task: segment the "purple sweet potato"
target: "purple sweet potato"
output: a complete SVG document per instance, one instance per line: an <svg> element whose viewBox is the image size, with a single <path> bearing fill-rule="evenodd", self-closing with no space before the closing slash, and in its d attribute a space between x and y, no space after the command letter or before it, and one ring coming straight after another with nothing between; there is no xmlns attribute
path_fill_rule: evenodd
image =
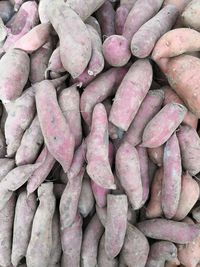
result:
<svg viewBox="0 0 200 267"><path fill-rule="evenodd" d="M26 256L27 246L28 248L29 240L31 235L31 231L33 219L37 208L37 202L36 197L33 193L27 197L27 193L26 191L22 191L19 195L17 201L15 210L14 225L13 231L12 250L11 261L14 266L18 266L19 263L22 258Z"/></svg>
<svg viewBox="0 0 200 267"><path fill-rule="evenodd" d="M102 187L97 184L93 181L91 181L91 186L94 197L96 202L99 207L105 207L106 205L107 199L107 195L110 191L111 190Z"/></svg>
<svg viewBox="0 0 200 267"><path fill-rule="evenodd" d="M167 5L167 6L160 10L155 16L140 27L138 31L134 34L131 43L131 50L133 55L139 58L144 58L150 55L158 39L166 32L170 30L175 22L178 15L178 11L176 7L172 5Z"/></svg>
<svg viewBox="0 0 200 267"><path fill-rule="evenodd" d="M149 122L146 126L143 133L143 138L142 146L151 148L153 147L157 147L165 143L169 138L175 130L176 130L183 120L187 111L187 110L183 105L175 103L170 103L166 105L149 121Z"/></svg>
<svg viewBox="0 0 200 267"><path fill-rule="evenodd" d="M115 15L115 30L118 35L121 35L123 32L124 25L126 20L129 13L129 9L125 6L124 5L120 5L117 9Z"/></svg>
<svg viewBox="0 0 200 267"><path fill-rule="evenodd" d="M103 233L103 226L98 218L98 217L95 213L86 228L83 236L83 240L81 254L81 266L89 267L90 266L96 266L97 264L97 259L98 247L99 241Z"/></svg>
<svg viewBox="0 0 200 267"><path fill-rule="evenodd" d="M125 195L114 195L108 194L107 197L107 215L105 229L105 251L109 258L113 259L118 255L121 250L123 245L126 232L127 224L127 217L128 205L127 196Z"/></svg>
<svg viewBox="0 0 200 267"><path fill-rule="evenodd" d="M42 132L44 137L45 143L49 151L62 166L65 172L68 171L71 164L74 152L75 141L73 136L62 112L58 104L57 98L56 91L52 83L47 80L41 82L34 85L36 93L36 106L39 120Z"/></svg>
<svg viewBox="0 0 200 267"><path fill-rule="evenodd" d="M28 266L34 266L40 267L38 266L48 267L51 261L50 254L51 256L52 240L52 225L53 217L55 210L55 197L53 194L53 183L45 183L40 186L38 190L38 197L40 202L35 214L32 227L31 236L28 247L26 255L26 261Z"/></svg>
<svg viewBox="0 0 200 267"><path fill-rule="evenodd" d="M187 171L192 175L196 175L200 170L200 159L198 155L199 155L200 147L200 139L196 130L189 126L185 125L184 125L180 127L178 133L177 131L177 136L179 141L181 153L182 161L183 168Z"/></svg>
<svg viewBox="0 0 200 267"><path fill-rule="evenodd" d="M155 91L150 90L147 94L142 103L139 109L128 130L125 134L123 138L123 140L128 142L134 146L139 145L142 141L142 136L144 129L147 124L157 113L160 109L161 108L164 97L163 91L159 90L153 90Z"/></svg>
<svg viewBox="0 0 200 267"><path fill-rule="evenodd" d="M57 73L61 73L66 71L65 70L62 64L60 56L60 47L58 46L52 53L48 63L48 66L46 70L46 74L45 74L46 76L48 72L52 71Z"/></svg>
<svg viewBox="0 0 200 267"><path fill-rule="evenodd" d="M79 174L75 177L72 178L74 179L69 180L63 193L61 197L60 204L59 208L60 212L61 229L63 229L71 226L73 223L75 219L77 213L80 194L81 193L82 181L85 170L86 169L82 168Z"/></svg>
<svg viewBox="0 0 200 267"><path fill-rule="evenodd" d="M119 148L117 151L115 163L116 168L116 172L122 186L126 193L128 197L129 201L134 209L137 209L141 207L143 196L143 192L141 176L140 168L139 157L137 150L131 145L128 143L123 143Z"/></svg>
<svg viewBox="0 0 200 267"><path fill-rule="evenodd" d="M132 65L122 81L118 89L110 112L109 119L112 123L121 129L127 131L139 108L147 93L150 88L152 81L152 68L150 62L146 59L144 60L138 60Z"/></svg>
<svg viewBox="0 0 200 267"><path fill-rule="evenodd" d="M155 239L170 241L179 244L186 244L194 240L200 234L199 231L199 227L195 225L193 225L183 222L178 222L170 220L162 219L153 219L149 220L143 221L137 224L138 229L141 231L148 237Z"/></svg>
<svg viewBox="0 0 200 267"><path fill-rule="evenodd" d="M181 156L179 144L176 134L175 132L169 139L166 144L164 149L163 166L164 171L163 175L162 186L162 207L165 217L169 219L173 218L176 213L178 206L180 197L181 189L181 177L182 173Z"/></svg>
<svg viewBox="0 0 200 267"><path fill-rule="evenodd" d="M88 164L86 170L91 179L95 181L99 185L105 188L110 189L114 189L117 187L114 183L114 177L110 165L108 155L109 148L108 131L108 124L106 111L103 105L99 103L95 107L93 113L92 120L91 131L87 140L87 151L86 156Z"/></svg>
<svg viewBox="0 0 200 267"><path fill-rule="evenodd" d="M39 122L37 115L33 120L31 124L24 133L19 147L16 153L15 157L16 165L21 165L33 163L36 159L38 155L40 149L43 143L43 137Z"/></svg>
<svg viewBox="0 0 200 267"><path fill-rule="evenodd" d="M3 266L11 266L11 259L12 239L12 234L14 217L15 209L16 198L15 195L13 195L2 210L0 212L0 228L1 232L0 239L0 265Z"/></svg>
<svg viewBox="0 0 200 267"><path fill-rule="evenodd" d="M129 223L128 222L127 229L124 244L121 252L121 256L125 264L125 266L130 266L141 267L145 266L147 259L149 251L149 246L148 241L141 231L140 231L134 226Z"/></svg>
<svg viewBox="0 0 200 267"><path fill-rule="evenodd" d="M3 103L6 102L10 102L8 101L14 100L20 96L28 79L29 72L30 66L30 60L27 54L23 51L15 49L11 49L1 58L0 63L0 71L1 75L0 84L0 98Z"/></svg>
<svg viewBox="0 0 200 267"><path fill-rule="evenodd" d="M108 97L114 95L115 92L117 87L118 87L126 72L126 68L111 68L111 69L101 74L92 82L86 87L81 97L80 107L82 116L85 122L86 122L88 126L91 125L92 116L92 112L95 105L103 101ZM105 88L102 91L101 88Z"/></svg>
<svg viewBox="0 0 200 267"><path fill-rule="evenodd" d="M80 95L77 89L77 85L76 84L62 90L59 96L59 98L58 102L62 112L68 124L72 134L73 134L75 141L75 145L77 148L80 144L82 139L82 128L81 124L80 105Z"/></svg>

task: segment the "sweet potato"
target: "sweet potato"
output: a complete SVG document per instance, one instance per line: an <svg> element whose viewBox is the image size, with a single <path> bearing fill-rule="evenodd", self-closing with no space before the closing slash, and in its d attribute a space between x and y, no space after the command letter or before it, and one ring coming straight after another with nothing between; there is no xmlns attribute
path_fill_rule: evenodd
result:
<svg viewBox="0 0 200 267"><path fill-rule="evenodd" d="M81 123L80 106L79 101L80 103L80 95L77 89L77 85L76 84L62 90L59 96L58 102L62 112L68 124L72 134L73 134L75 141L75 145L77 148L80 144L82 139L82 128Z"/></svg>
<svg viewBox="0 0 200 267"><path fill-rule="evenodd" d="M120 5L117 9L115 15L115 30L118 35L121 35L122 34L124 25L126 20L129 13L129 9L125 6L124 5Z"/></svg>
<svg viewBox="0 0 200 267"><path fill-rule="evenodd" d="M167 241L159 241L161 242L156 242L150 246L150 251L147 262L145 266L147 267L164 266L165 262L165 261L169 261L177 257L177 250L176 246L172 243Z"/></svg>
<svg viewBox="0 0 200 267"><path fill-rule="evenodd" d="M55 198L53 194L53 183L45 183L40 186L38 190L38 197L40 202L35 214L32 227L31 236L27 251L26 257L27 265L30 266L41 266L48 267L51 260L50 256L52 245L52 222L55 209Z"/></svg>
<svg viewBox="0 0 200 267"><path fill-rule="evenodd" d="M176 213L173 219L176 220L182 220L186 217L193 207L197 201L199 196L199 186L197 182L187 173L182 175L182 179L181 192L180 196L179 203Z"/></svg>
<svg viewBox="0 0 200 267"><path fill-rule="evenodd" d="M9 103L8 102L5 106L7 110L8 114L5 123L5 135L7 147L7 156L10 157L14 156L20 145L22 137L24 132L29 126L35 114L35 103L34 92L32 87L30 87L18 98L13 102Z"/></svg>
<svg viewBox="0 0 200 267"><path fill-rule="evenodd" d="M124 6L130 11L136 2L138 0L120 0L120 6Z"/></svg>
<svg viewBox="0 0 200 267"><path fill-rule="evenodd" d="M34 192L47 177L56 161L55 160L53 156L51 155L46 147L44 147L39 156L36 162L39 162L45 158L44 163L43 165L38 168L30 175L27 185L27 194L30 194Z"/></svg>
<svg viewBox="0 0 200 267"><path fill-rule="evenodd" d="M177 6L175 7L179 10L179 14L180 12L181 14L184 9L188 4L191 0L164 0L163 6L164 4L164 6L167 5L172 5Z"/></svg>
<svg viewBox="0 0 200 267"><path fill-rule="evenodd" d="M150 62L146 59L144 60L139 60L134 63L131 67L123 79L118 89L110 112L109 119L112 123L121 129L127 131L138 110L150 87L152 82L152 68Z"/></svg>
<svg viewBox="0 0 200 267"><path fill-rule="evenodd" d="M103 44L103 52L105 60L112 66L118 67L126 65L129 60L131 57L131 53L129 48L129 44L126 38L120 35L112 35L106 39Z"/></svg>
<svg viewBox="0 0 200 267"><path fill-rule="evenodd" d="M52 71L53 72L60 73L65 72L65 70L62 64L60 56L60 47L58 46L53 52L50 57L49 60L45 75L47 76L48 73Z"/></svg>
<svg viewBox="0 0 200 267"><path fill-rule="evenodd" d="M12 250L11 258L12 264L17 267L19 263L22 258L26 256L27 246L28 248L29 240L31 235L31 231L33 219L37 208L37 202L36 197L33 193L27 197L27 195L26 191L22 191L19 195L17 201L15 210L14 225L13 231Z"/></svg>
<svg viewBox="0 0 200 267"><path fill-rule="evenodd" d="M98 250L98 266L101 267L116 267L118 266L118 262L116 258L112 259L110 259L106 253L105 248L105 233L101 238Z"/></svg>
<svg viewBox="0 0 200 267"><path fill-rule="evenodd" d="M200 100L200 93L198 85L200 82L199 75L198 75L200 68L200 59L189 55L180 55L169 60L167 67L167 77L169 82L171 86L181 98L185 103L189 110L195 114L199 119L200 116L200 104L199 106ZM190 70L189 72L187 71Z"/></svg>
<svg viewBox="0 0 200 267"><path fill-rule="evenodd" d="M199 155L200 147L200 139L196 130L189 126L185 125L180 127L178 132L177 133L178 138L180 146L182 161L183 168L188 171L191 175L196 175L200 170L200 160L198 156Z"/></svg>
<svg viewBox="0 0 200 267"><path fill-rule="evenodd" d="M103 101L109 96L113 95L115 92L117 87L118 87L126 72L126 68L111 68L111 69L101 74L92 82L86 87L81 97L80 107L82 116L84 120L87 124L88 126L91 124L92 114L93 109L96 104L101 102ZM101 88L105 88L102 91Z"/></svg>
<svg viewBox="0 0 200 267"><path fill-rule="evenodd" d="M59 267L60 265L60 260L62 251L61 242L60 231L60 227L59 214L57 209L56 209L53 217L52 226L52 244L50 258L51 259L48 266L51 267Z"/></svg>
<svg viewBox="0 0 200 267"><path fill-rule="evenodd" d="M14 168L15 164L14 159L2 158L0 160L0 181Z"/></svg>
<svg viewBox="0 0 200 267"><path fill-rule="evenodd" d="M192 241L198 236L199 236L199 227L195 225L193 225L183 222L178 222L170 220L162 219L153 219L149 220L143 221L137 224L137 226L141 232L142 231L145 235L146 236L155 239L164 240L172 242L179 244L186 244Z"/></svg>
<svg viewBox="0 0 200 267"><path fill-rule="evenodd" d="M61 266L80 266L80 256L81 252L82 236L82 218L78 213L73 224L69 227L62 230L61 231L61 240L63 253Z"/></svg>
<svg viewBox="0 0 200 267"><path fill-rule="evenodd" d="M74 179L69 180L63 193L61 197L59 208L60 212L61 229L63 229L71 226L73 223L75 219L77 212L79 199L81 191L82 181L85 170L86 169L82 168L79 174L75 177L72 178Z"/></svg>
<svg viewBox="0 0 200 267"><path fill-rule="evenodd" d="M58 104L57 100L56 91L52 83L47 80L41 82L34 85L36 93L36 106L39 120L42 132L44 137L45 143L49 151L60 164L63 168L65 172L68 171L71 164L74 152L75 141L73 136L62 112Z"/></svg>
<svg viewBox="0 0 200 267"><path fill-rule="evenodd" d="M110 259L114 259L119 253L122 248L123 245L126 232L127 224L127 219L128 203L126 195L114 195L108 194L107 197L107 213L105 229L105 249L106 253Z"/></svg>
<svg viewBox="0 0 200 267"><path fill-rule="evenodd" d="M175 29L170 31L166 33L159 39L154 48L151 58L156 61L162 58L174 57L182 54L188 52L199 51L200 47L200 33L192 29L186 28L178 28L180 29ZM173 41L176 40L175 42Z"/></svg>
<svg viewBox="0 0 200 267"><path fill-rule="evenodd" d="M10 266L11 264L11 257L12 239L12 235L14 216L15 208L16 198L14 194L13 195L2 210L0 212L0 228L1 232L0 239L0 265L3 266Z"/></svg>
<svg viewBox="0 0 200 267"><path fill-rule="evenodd" d="M186 27L192 28L198 31L200 30L200 26L199 19L198 20L200 13L200 4L199 0L191 0L193 1L188 1L187 0L188 4L185 8L181 16L183 23Z"/></svg>
<svg viewBox="0 0 200 267"><path fill-rule="evenodd" d="M163 165L163 159L164 147L163 145L158 147L153 148L149 148L147 149L149 158L150 158L152 162L158 165L159 167Z"/></svg>
<svg viewBox="0 0 200 267"><path fill-rule="evenodd" d="M30 66L30 60L27 54L23 51L22 51L15 49L11 49L1 58L0 63L0 71L1 75L0 84L0 98L3 103L8 102L12 100L14 100L20 96L28 79L29 72Z"/></svg>
<svg viewBox="0 0 200 267"><path fill-rule="evenodd" d="M151 185L151 189L150 200L146 208L146 217L148 218L152 218L161 217L162 213L161 194L162 187L163 173L163 168L159 168L156 172Z"/></svg>
<svg viewBox="0 0 200 267"><path fill-rule="evenodd" d="M1 1L0 4L0 16L2 19L5 24L12 16L14 12L14 10L12 4L8 1Z"/></svg>
<svg viewBox="0 0 200 267"><path fill-rule="evenodd" d="M154 16L159 10L163 2L163 0L146 0L148 1L141 0L143 1L136 1L136 2L133 6L126 20L123 31L123 35L128 41L130 43L133 36L137 31L143 24ZM139 16L138 15L138 14L143 14Z"/></svg>
<svg viewBox="0 0 200 267"><path fill-rule="evenodd" d="M91 26L96 30L100 37L101 37L102 33L101 35L101 28L98 21L97 20L94 16L91 16L87 18L85 22L85 23L90 25Z"/></svg>
<svg viewBox="0 0 200 267"><path fill-rule="evenodd" d="M45 79L45 73L49 60L50 57L52 53L52 43L53 42L49 41L36 51L35 52L31 54L30 59L31 59L30 64L30 73L29 77L32 84L33 83L39 82Z"/></svg>
<svg viewBox="0 0 200 267"><path fill-rule="evenodd" d="M55 1L47 6L47 13L51 23L58 34L60 42L60 53L61 61L64 67L72 76L74 78L78 77L84 70L87 66L91 56L91 42L89 34L85 25L81 19L75 11L67 6L64 2L60 1ZM62 16L59 15L62 14ZM68 53L65 52L68 51Z"/></svg>
<svg viewBox="0 0 200 267"><path fill-rule="evenodd" d="M38 24L38 20L39 20L38 16L38 12L37 7L38 9L37 3L33 1L28 1L24 3L23 3L19 10L16 14L11 25L6 25L9 29L8 36L2 48L6 51L18 40L24 35L29 32L32 28Z"/></svg>
<svg viewBox="0 0 200 267"><path fill-rule="evenodd" d="M24 133L19 147L16 153L15 159L16 163L17 166L21 165L33 163L37 157L40 149L43 143L43 137L40 126L39 121L37 115L33 120L31 124Z"/></svg>
<svg viewBox="0 0 200 267"><path fill-rule="evenodd" d="M179 97L174 90L172 90L169 86L165 86L167 87L162 88L164 92L164 105L169 103L174 102L184 105L184 103ZM193 113L188 110L188 111L185 116L183 122L184 123L188 125L189 125L195 129L197 128L198 120L198 119Z"/></svg>
<svg viewBox="0 0 200 267"><path fill-rule="evenodd" d="M95 181L99 185L105 188L110 189L114 189L117 187L114 183L114 177L109 163L108 154L109 145L108 134L108 124L106 111L103 105L99 103L95 107L93 112L91 130L90 134L87 140L87 151L86 156L88 164L86 168L87 172L91 179Z"/></svg>
<svg viewBox="0 0 200 267"><path fill-rule="evenodd" d="M102 34L103 39L105 39L110 36L114 34L115 34L115 27L114 23L115 11L111 3L107 0L106 0L96 12L95 14L97 19L99 23L101 28Z"/></svg>
<svg viewBox="0 0 200 267"><path fill-rule="evenodd" d="M78 208L78 209L80 213L84 218L88 216L88 215L92 210L94 206L94 202L95 203L93 194L91 186L89 177L88 177L87 173L85 173L83 178L81 191L79 199Z"/></svg>
<svg viewBox="0 0 200 267"><path fill-rule="evenodd" d="M83 240L81 254L81 266L88 267L97 265L97 259L98 247L99 241L103 233L103 226L98 218L98 217L95 213L86 228L83 236Z"/></svg>
<svg viewBox="0 0 200 267"><path fill-rule="evenodd" d="M175 132L169 139L166 144L164 148L163 164L164 174L163 172L162 189L162 207L165 217L169 219L173 218L175 216L178 206L180 197L181 189L181 179L182 171L181 160L181 156L179 144L176 134Z"/></svg>
<svg viewBox="0 0 200 267"><path fill-rule="evenodd" d="M89 32L92 44L92 53L90 61L88 65L88 74L92 76L96 76L98 74L103 70L104 66L104 59L102 51L102 43L101 38L96 30L91 26L87 24L86 25Z"/></svg>
<svg viewBox="0 0 200 267"><path fill-rule="evenodd" d="M142 103L136 115L128 129L123 138L123 141L126 141L135 146L141 143L142 139L142 135L145 127L150 120L155 116L160 109L161 108L164 97L163 91L159 90L150 90L147 94Z"/></svg>
<svg viewBox="0 0 200 267"><path fill-rule="evenodd" d="M141 231L140 231L134 226L128 223L127 228L127 230L123 247L121 253L122 259L123 259L126 266L134 266L136 267L145 266L147 259L149 251L149 246L148 241Z"/></svg>
<svg viewBox="0 0 200 267"><path fill-rule="evenodd" d="M183 120L187 111L187 109L183 105L175 103L170 103L166 105L152 118L146 126L143 133L142 142L141 146L153 148L153 147L157 147L165 143L169 138L175 130L176 130ZM159 128L157 127L158 125L159 123Z"/></svg>
<svg viewBox="0 0 200 267"><path fill-rule="evenodd" d="M137 150L132 146L128 143L122 143L118 150L117 149L116 158L115 162L116 172L121 184L127 195L130 203L131 203L132 208L137 209L141 207L143 196L143 190L142 185L140 168L139 157Z"/></svg>
<svg viewBox="0 0 200 267"><path fill-rule="evenodd" d="M131 50L133 55L139 58L144 58L150 55L158 39L165 33L172 28L172 27L175 22L178 15L178 11L176 7L172 5L167 5L167 6L160 10L155 16L140 27L138 31L134 34L132 39L131 42Z"/></svg>

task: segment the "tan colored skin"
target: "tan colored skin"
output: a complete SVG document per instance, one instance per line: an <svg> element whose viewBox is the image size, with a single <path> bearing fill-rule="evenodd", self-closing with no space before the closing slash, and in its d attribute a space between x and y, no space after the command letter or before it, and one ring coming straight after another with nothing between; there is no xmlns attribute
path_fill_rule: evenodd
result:
<svg viewBox="0 0 200 267"><path fill-rule="evenodd" d="M103 104L100 103L95 106L93 113L92 120L91 131L87 140L87 150L86 154L87 162L88 163L86 169L88 174L92 180L100 186L107 189L114 189L117 187L114 183L114 177L110 165L108 155L109 148L108 123L107 116L105 108Z"/></svg>
<svg viewBox="0 0 200 267"><path fill-rule="evenodd" d="M16 165L21 165L33 163L36 159L40 150L44 140L43 137L38 118L36 115L30 126L26 130L23 135L20 145L16 153L15 157Z"/></svg>
<svg viewBox="0 0 200 267"><path fill-rule="evenodd" d="M66 228L63 230L61 230L61 240L63 253L61 266L64 267L68 266L75 267L80 267L80 259L82 240L82 218L78 213L75 220L75 221L71 226L71 227Z"/></svg>
<svg viewBox="0 0 200 267"><path fill-rule="evenodd" d="M83 178L81 191L79 199L78 208L78 210L80 213L84 218L88 216L88 215L92 210L94 206L95 203L90 181L90 179L87 174L88 173L85 173Z"/></svg>
<svg viewBox="0 0 200 267"><path fill-rule="evenodd" d="M50 261L48 267L59 267L60 265L60 260L62 251L61 242L60 231L60 227L59 214L57 209L56 209L53 217L52 226L52 245L50 257L51 260Z"/></svg>
<svg viewBox="0 0 200 267"><path fill-rule="evenodd" d="M25 130L28 128L32 121L34 117L35 113L35 102L34 91L32 87L30 87L18 98L13 102L9 103L5 105L8 114L5 123L5 135L7 147L7 156L9 157L13 157L20 146L21 140Z"/></svg>
<svg viewBox="0 0 200 267"><path fill-rule="evenodd" d="M171 87L167 86L166 86L162 88L164 92L164 105L169 104L167 103L175 102L184 105L184 102L182 100ZM195 129L197 129L198 119L193 113L188 110L188 111L185 116L183 122L184 123L188 125L189 125Z"/></svg>
<svg viewBox="0 0 200 267"><path fill-rule="evenodd" d="M164 219L153 219L149 220L146 220L138 223L137 226L139 230L143 232L146 236L155 239L164 240L172 242L179 244L186 244L193 241L198 235L199 237L199 227L195 225L193 225L183 222L178 222L170 220Z"/></svg>
<svg viewBox="0 0 200 267"><path fill-rule="evenodd" d="M167 76L169 83L179 96L185 103L189 110L195 114L199 119L200 116L200 93L199 89L200 79L198 74L200 70L200 59L189 55L180 55L169 60L167 66Z"/></svg>
<svg viewBox="0 0 200 267"><path fill-rule="evenodd" d="M15 164L15 163L14 159L2 158L0 160L0 180L1 182L3 178L14 168Z"/></svg>
<svg viewBox="0 0 200 267"><path fill-rule="evenodd" d="M168 140L164 148L163 163L163 171L164 169L162 184L162 207L164 214L167 219L170 219L174 217L178 208L181 191L182 169L181 160L181 156L179 144L176 134L175 132Z"/></svg>
<svg viewBox="0 0 200 267"><path fill-rule="evenodd" d="M70 130L69 125L66 120L59 106L57 99L56 90L52 83L47 80L41 82L34 85L36 93L35 98L36 96L36 106L39 120L42 132L44 137L45 143L49 151L53 156L62 166L65 172L69 170L72 160L74 152L75 142L74 137Z"/></svg>
<svg viewBox="0 0 200 267"><path fill-rule="evenodd" d="M35 51L41 47L47 42L50 35L51 30L51 26L48 22L47 24L40 24L36 26L23 36L16 42L15 43L13 47L27 52L27 53L31 53Z"/></svg>
<svg viewBox="0 0 200 267"><path fill-rule="evenodd" d="M15 208L16 198L14 194L13 195L2 210L0 212L0 229L1 233L0 238L0 265L3 266L10 266L11 264L11 257L12 239L12 235L14 216Z"/></svg>
<svg viewBox="0 0 200 267"><path fill-rule="evenodd" d="M158 146L160 147L150 148L147 149L149 158L151 159L151 161L158 165L160 168L163 164L163 160L164 146Z"/></svg>
<svg viewBox="0 0 200 267"><path fill-rule="evenodd" d="M148 59L143 60L138 60L132 65L127 73L123 79L116 93L109 117L109 121L110 121L119 128L125 131L127 131L139 108L147 93L150 88L152 81L152 68L150 63Z"/></svg>
<svg viewBox="0 0 200 267"><path fill-rule="evenodd" d="M126 266L131 267L131 266L140 267L145 266L147 259L149 251L149 246L148 241L142 232L141 232L134 226L129 223L128 222L127 230L125 238L123 247L121 253L122 259L123 259Z"/></svg>
<svg viewBox="0 0 200 267"><path fill-rule="evenodd" d="M199 16L200 14L200 1L198 0L191 0L193 1L188 1L189 3L184 10L181 16L183 23L186 27L192 28L198 31L200 30Z"/></svg>
<svg viewBox="0 0 200 267"><path fill-rule="evenodd" d="M29 240L31 235L31 231L33 219L37 208L37 202L36 195L32 194L27 197L27 193L26 191L22 191L19 195L17 201L15 210L14 225L13 231L12 250L11 261L14 266L18 266L19 263L22 258L26 256L27 246L28 248Z"/></svg>
<svg viewBox="0 0 200 267"><path fill-rule="evenodd" d="M134 35L131 42L131 50L133 55L139 58L144 58L150 55L158 39L168 31L170 30L175 22L178 15L178 11L176 7L173 5L168 5L162 9L151 19L141 26L141 27Z"/></svg>
<svg viewBox="0 0 200 267"><path fill-rule="evenodd" d="M87 226L84 233L83 238L81 254L81 266L87 267L96 266L97 264L97 259L98 247L99 241L103 233L104 228L97 216L95 213Z"/></svg>
<svg viewBox="0 0 200 267"><path fill-rule="evenodd" d="M126 195L114 195L108 194L107 197L107 213L105 229L105 249L106 253L108 256L108 258L113 259L118 255L121 250L123 245L126 232L127 224L128 201Z"/></svg>
<svg viewBox="0 0 200 267"><path fill-rule="evenodd" d="M81 193L82 181L85 170L86 169L82 168L79 174L75 177L72 178L74 179L69 180L63 193L61 197L59 208L60 212L61 229L63 229L71 226L73 223L75 219L77 213L78 205L80 194Z"/></svg>
<svg viewBox="0 0 200 267"><path fill-rule="evenodd" d="M31 61L31 65L29 78L32 84L33 83L39 82L45 79L45 72L48 65L49 59L52 53L52 43L50 39L49 41L33 53L32 53L30 57Z"/></svg>
<svg viewBox="0 0 200 267"><path fill-rule="evenodd" d="M179 203L176 214L175 215L173 219L176 220L183 220L188 214L190 212L197 201L199 197L199 194L200 192L198 183L187 173L182 175L182 182L180 198Z"/></svg>
<svg viewBox="0 0 200 267"><path fill-rule="evenodd" d="M116 172L121 184L127 195L133 209L139 209L142 203L143 195L143 190L142 185L140 168L139 157L137 150L132 146L128 143L123 143L121 145L117 151L116 156L115 162Z"/></svg>
<svg viewBox="0 0 200 267"><path fill-rule="evenodd" d="M52 4L48 5L47 9L47 13L51 23L58 34L60 42L60 51L61 61L64 67L71 75L74 78L78 77L84 70L87 66L91 56L91 42L89 34L87 28L81 19L76 12L72 9L67 7L67 6L63 1L56 0ZM68 53L65 52L68 51Z"/></svg>
<svg viewBox="0 0 200 267"><path fill-rule="evenodd" d="M44 164L42 165L33 172L30 177L27 184L27 193L30 194L34 192L42 183L47 177L54 165L56 161L52 155L49 152L46 147L44 147L39 156L36 162L39 162L44 159Z"/></svg>
<svg viewBox="0 0 200 267"><path fill-rule="evenodd" d="M192 29L186 28L179 28L170 31L164 34L158 41L155 46L151 58L155 61L160 60L158 59L163 58L174 57L180 55L187 52L199 51L200 47L200 33Z"/></svg>
<svg viewBox="0 0 200 267"><path fill-rule="evenodd" d="M8 102L12 100L14 100L20 96L28 79L30 64L30 60L28 56L25 52L15 49L11 49L1 58L0 63L0 71L1 75L0 84L0 98L3 103Z"/></svg>
<svg viewBox="0 0 200 267"><path fill-rule="evenodd" d="M181 151L182 161L183 168L187 171L192 175L196 175L200 170L200 160L198 156L199 155L200 147L200 139L196 130L189 126L185 125L183 127L182 125L177 133Z"/></svg>
<svg viewBox="0 0 200 267"><path fill-rule="evenodd" d="M129 128L123 137L123 141L127 141L134 146L139 145L142 141L142 136L144 129L147 124L158 112L161 108L163 102L164 96L163 92L160 90L150 90L147 94L140 106L138 111Z"/></svg>
<svg viewBox="0 0 200 267"><path fill-rule="evenodd" d="M162 215L161 196L162 183L163 175L163 168L159 168L156 172L155 177L154 175L153 181L151 185L151 193L150 200L146 208L146 217L148 218L152 218L161 217Z"/></svg>
<svg viewBox="0 0 200 267"><path fill-rule="evenodd" d="M52 222L55 209L55 198L53 194L53 183L45 183L40 186L38 190L38 197L40 202L35 214L32 227L31 236L27 251L26 257L27 265L31 267L40 267L38 266L48 267L51 260L50 255L51 255L52 241Z"/></svg>
<svg viewBox="0 0 200 267"><path fill-rule="evenodd" d="M143 141L141 145L145 147L152 148L160 146L166 142L175 130L176 130L183 120L187 111L187 109L183 105L175 103L170 103L166 105L149 121L149 122L146 126L143 133L142 141Z"/></svg>
<svg viewBox="0 0 200 267"><path fill-rule="evenodd" d="M73 134L75 141L75 147L77 147L81 144L82 138L82 128L81 123L80 104L80 95L78 90L77 89L77 84L75 84L63 90L62 90L59 96L58 102L62 112L68 124L72 134Z"/></svg>
<svg viewBox="0 0 200 267"><path fill-rule="evenodd" d="M101 238L98 250L98 266L101 267L118 267L118 260L116 258L112 259L110 259L106 253L105 248L105 233Z"/></svg>

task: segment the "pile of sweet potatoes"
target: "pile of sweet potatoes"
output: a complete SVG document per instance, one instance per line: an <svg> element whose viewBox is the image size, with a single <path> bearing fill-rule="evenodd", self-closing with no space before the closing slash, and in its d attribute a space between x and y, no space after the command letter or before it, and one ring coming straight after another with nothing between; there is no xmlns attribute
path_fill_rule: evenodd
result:
<svg viewBox="0 0 200 267"><path fill-rule="evenodd" d="M198 125L200 114L200 0L38 0L9 0L0 2L0 267L164 267L200 267L200 139Z"/></svg>

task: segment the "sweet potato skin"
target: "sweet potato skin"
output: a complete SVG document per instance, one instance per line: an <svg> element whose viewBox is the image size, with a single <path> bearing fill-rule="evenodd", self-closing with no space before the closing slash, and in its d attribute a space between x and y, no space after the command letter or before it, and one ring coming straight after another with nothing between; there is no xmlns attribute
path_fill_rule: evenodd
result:
<svg viewBox="0 0 200 267"><path fill-rule="evenodd" d="M200 8L199 1L197 0L193 0L191 1L187 0L188 4L185 8L182 14L181 15L182 21L184 25L190 28L192 28L198 31L200 30L200 26L199 19L198 20L200 13Z"/></svg>
<svg viewBox="0 0 200 267"><path fill-rule="evenodd" d="M150 158L150 160L158 166L161 167L163 164L163 159L164 147L163 145L158 147L153 148L149 148L147 149L149 158Z"/></svg>
<svg viewBox="0 0 200 267"><path fill-rule="evenodd" d="M170 5L175 5L176 7L179 11L181 13L191 0L164 0L163 6Z"/></svg>
<svg viewBox="0 0 200 267"><path fill-rule="evenodd" d="M117 9L115 15L115 30L118 35L121 35L123 31L123 28L129 12L129 9L124 5L120 5Z"/></svg>

